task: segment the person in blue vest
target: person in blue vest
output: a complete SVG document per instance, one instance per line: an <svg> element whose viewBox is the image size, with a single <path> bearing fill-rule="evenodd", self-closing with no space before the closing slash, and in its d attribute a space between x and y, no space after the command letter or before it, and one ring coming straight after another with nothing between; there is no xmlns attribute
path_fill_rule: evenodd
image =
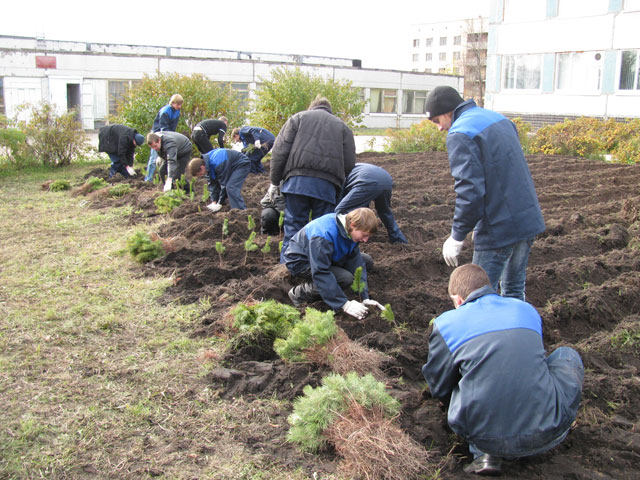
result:
<svg viewBox="0 0 640 480"><path fill-rule="evenodd" d="M409 243L396 222L391 207L391 199L393 183L392 178L388 172L379 166L366 163L357 163L346 178L342 192L343 196L335 209L335 213L346 213L357 208L366 207L373 201L377 213L386 229L391 243Z"/></svg>
<svg viewBox="0 0 640 480"><path fill-rule="evenodd" d="M429 340L428 360L421 369L432 396L448 405L448 422L452 430L467 441L474 460L464 468L466 472L487 475L499 475L503 460L536 455L557 446L565 439L576 416L581 398L584 370L580 355L571 347L559 347L547 357L544 349L541 318L534 306L517 299L497 295L485 271L479 265L468 264L455 268L450 277L448 291L455 308L435 318Z"/></svg>
<svg viewBox="0 0 640 480"><path fill-rule="evenodd" d="M173 94L170 100L170 103L162 107L157 114L154 120L151 132L154 133L167 131L172 132L176 131L180 116L180 111L183 104L183 97L178 94ZM152 149L150 155L147 167L147 173L144 179L146 181L152 181L154 175L156 170L156 164L158 156L157 152Z"/></svg>
<svg viewBox="0 0 640 480"><path fill-rule="evenodd" d="M499 287L502 295L525 300L526 271L530 250L536 235L546 229L532 178L519 139L515 124L501 114L478 107L472 99L464 101L457 91L449 86L438 86L427 95L426 106L428 117L441 130L448 131L446 141L451 173L455 180L456 199L451 233L443 245L443 256L448 266L456 267L467 234L473 231L474 252L472 262L483 267L487 273L495 290Z"/></svg>
<svg viewBox="0 0 640 480"><path fill-rule="evenodd" d="M359 319L364 318L368 312L368 307L374 307L385 310L381 304L369 298L369 292L367 284L367 269L372 267L373 261L369 255L361 254L358 244L362 242L366 243L372 234L376 233L378 220L373 211L367 208L360 208L345 214L330 213L309 222L292 238L283 254L284 263L292 276L302 278L304 282L289 290L288 294L294 305L299 306L322 299L330 307L335 310L342 310L349 315ZM361 294L362 301L349 300L343 289L349 289L353 283L355 270L362 266L362 274L361 278L364 288Z"/></svg>
<svg viewBox="0 0 640 480"><path fill-rule="evenodd" d="M192 159L189 163L189 170L192 176L197 177L206 175L208 180L211 203L206 207L214 213L222 209L223 196L228 196L230 208L247 209L241 192L243 184L250 171L250 161L246 155L233 149L214 149L198 158Z"/></svg>
<svg viewBox="0 0 640 480"><path fill-rule="evenodd" d="M113 177L116 173L120 173L123 177L128 178L136 175L133 167L135 148L145 143L145 138L133 128L118 124L101 126L98 136L99 142L98 147L98 151L107 153L109 155L111 162L109 173L109 178Z"/></svg>
<svg viewBox="0 0 640 480"><path fill-rule="evenodd" d="M232 141L237 143L241 141L245 152L251 162L251 173L263 173L266 171L261 162L263 158L273 147L275 141L275 137L271 132L264 128L249 126L245 126L236 128L232 131Z"/></svg>
<svg viewBox="0 0 640 480"><path fill-rule="evenodd" d="M210 140L210 136L217 136L217 141L220 148L224 148L224 136L226 132L228 124L227 117L222 116L217 119L209 119L199 122L194 128L191 135L191 139L201 154L205 154L213 150L213 146Z"/></svg>

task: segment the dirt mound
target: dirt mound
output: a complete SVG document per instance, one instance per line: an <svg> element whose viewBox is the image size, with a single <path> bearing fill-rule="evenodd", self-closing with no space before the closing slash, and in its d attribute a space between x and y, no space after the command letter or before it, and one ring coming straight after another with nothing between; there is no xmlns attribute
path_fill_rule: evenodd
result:
<svg viewBox="0 0 640 480"><path fill-rule="evenodd" d="M582 406L572 432L562 445L540 456L506 464L503 478L552 479L638 479L637 467L640 463L640 434L637 430L639 400L640 332L639 321L640 303L640 167L563 157L534 155L528 159L548 229L534 242L528 271L527 299L538 309L544 320L544 337L548 352L561 345L571 345L581 353L586 369ZM384 304L391 303L398 325L393 326L374 314L360 322L337 312L336 321L351 339L382 352L389 357L383 365L391 393L403 403L400 425L413 438L446 459L443 478L456 478L463 474L460 467L469 460L467 446L448 431L444 408L426 395L420 369L428 354L428 327L430 320L451 307L447 294L448 268L441 257L441 248L450 231L455 195L445 152L403 155L361 154L357 160L383 166L394 178L393 206L397 221L409 241L408 245L390 245L383 227L362 249L374 258L375 265L369 276L371 297ZM175 284L165 291L163 301L193 302L208 297L212 305L193 335L220 335L220 320L236 302L271 298L288 303L289 277L276 275L279 237L272 238L271 252L246 252L243 246L249 235L247 215L260 222L259 200L270 184L267 175L249 175L243 191L249 210L209 213L197 198L174 211L158 233L162 238L178 237L186 239L186 246L148 264L146 272L173 276ZM225 399L243 395L258 399L274 396L287 401L300 394L304 385L317 385L326 371L309 364L286 364L268 347L231 352L207 378ZM331 453L318 456L301 455L284 442L286 429L257 428L259 439L245 439L248 445L278 445L270 452L284 464L306 466L311 471L331 471L335 467ZM152 200L159 188L130 179L135 190L116 202L135 204L133 221L156 213ZM463 264L471 260L471 249L468 240L460 259ZM227 249L221 258L215 250L215 241L223 241ZM222 236L223 218L229 219L229 235ZM258 235L255 242L262 248L267 236ZM199 178L194 191L201 192L204 184ZM322 301L311 306L326 310Z"/></svg>

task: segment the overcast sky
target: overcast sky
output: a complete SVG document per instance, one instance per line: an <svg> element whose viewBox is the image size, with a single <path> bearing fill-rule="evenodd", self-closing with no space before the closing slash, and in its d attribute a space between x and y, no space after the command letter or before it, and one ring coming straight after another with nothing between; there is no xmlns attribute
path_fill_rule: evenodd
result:
<svg viewBox="0 0 640 480"><path fill-rule="evenodd" d="M113 0L92 1L64 0L57 1L7 0L3 3L3 20L0 34L31 37L44 35L46 39L90 42L204 48L253 52L327 56L360 59L364 68L409 69L411 56L411 25L444 20L475 17L483 13L488 15L487 0L326 0L317 2L300 0L247 0L240 2L224 2L198 0L178 1L159 0L152 2Z"/></svg>

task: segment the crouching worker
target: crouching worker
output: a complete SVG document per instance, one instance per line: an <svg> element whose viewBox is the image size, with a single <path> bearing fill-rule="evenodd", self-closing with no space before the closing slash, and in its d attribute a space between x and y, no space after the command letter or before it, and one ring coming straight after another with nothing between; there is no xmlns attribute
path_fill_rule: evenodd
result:
<svg viewBox="0 0 640 480"><path fill-rule="evenodd" d="M189 164L189 171L193 177L207 175L209 192L212 202L206 207L215 213L220 210L225 199L228 195L230 207L245 210L246 206L241 191L244 182L250 171L250 161L243 153L230 149L214 149L198 158L192 159Z"/></svg>
<svg viewBox="0 0 640 480"><path fill-rule="evenodd" d="M283 255L284 262L291 275L305 278L305 282L291 289L288 294L293 303L297 306L322 299L328 305L335 310L341 309L346 313L361 320L368 312L368 306L385 309L380 303L369 299L367 284L367 267L371 268L373 264L371 257L360 252L358 244L362 241L366 243L371 235L376 232L378 221L373 211L367 208L359 208L345 215L330 213L316 219L304 226L290 241ZM357 267L362 267L361 279L364 284L364 289L361 295L364 301L349 300L343 290L351 287Z"/></svg>
<svg viewBox="0 0 640 480"><path fill-rule="evenodd" d="M147 134L147 142L152 150L156 151L161 160L156 165L161 179L164 183L164 192L172 190L173 181L181 178L184 173L192 153L192 145L189 139L185 136L177 132L163 131L165 132L151 133Z"/></svg>
<svg viewBox="0 0 640 480"><path fill-rule="evenodd" d="M101 127L98 136L99 140L98 151L107 153L109 155L111 162L109 173L109 178L113 177L116 173L120 173L123 177L128 178L136 175L133 167L135 147L143 145L145 140L143 136L134 129L121 124L113 124Z"/></svg>
<svg viewBox="0 0 640 480"><path fill-rule="evenodd" d="M467 264L455 269L451 274L448 290L455 307L436 318L430 338L428 362L421 368L432 395L448 405L448 423L455 432L465 438L474 457L473 462L465 467L465 472L487 475L499 475L503 458L511 459L539 454L556 446L564 440L576 416L581 396L584 371L579 353L568 347L560 347L546 357L543 344L541 318L533 306L518 299L500 296L493 289L485 271L479 265Z"/></svg>

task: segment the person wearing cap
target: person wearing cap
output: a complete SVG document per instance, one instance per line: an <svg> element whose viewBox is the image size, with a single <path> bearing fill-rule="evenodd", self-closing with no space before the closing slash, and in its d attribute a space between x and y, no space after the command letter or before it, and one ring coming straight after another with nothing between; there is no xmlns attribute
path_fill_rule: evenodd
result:
<svg viewBox="0 0 640 480"><path fill-rule="evenodd" d="M450 235L443 244L443 256L448 266L454 267L458 265L458 258L467 234L473 231L472 237L474 244L472 263L482 266L490 278L492 287L504 296L525 299L526 271L530 250L536 235L546 229L532 178L519 139L515 124L499 113L478 107L472 99L465 101L455 89L449 86L438 86L427 95L426 106L428 118L442 130L448 131L446 142L451 173L455 180L454 188L456 195L453 222Z"/></svg>
<svg viewBox="0 0 640 480"><path fill-rule="evenodd" d="M192 145L190 140L185 136L176 132L165 131L156 133L151 132L147 136L146 140L153 151L155 151L160 159L157 166L161 179L164 183L164 192L169 192L172 188L174 180L180 179L184 173L192 155Z"/></svg>
<svg viewBox="0 0 640 480"><path fill-rule="evenodd" d="M391 207L391 199L393 183L391 175L381 167L366 163L357 163L346 178L342 192L343 196L335 209L335 213L346 213L357 208L366 207L373 201L378 215L386 229L390 243L409 243L396 222Z"/></svg>
<svg viewBox="0 0 640 480"><path fill-rule="evenodd" d="M214 149L210 139L211 136L216 135L219 148L224 148L224 136L226 132L228 124L227 117L222 116L217 119L209 119L199 122L194 128L192 132L191 138L200 153L204 155Z"/></svg>
<svg viewBox="0 0 640 480"><path fill-rule="evenodd" d="M266 171L261 162L263 158L273 147L275 141L275 137L271 132L264 128L249 126L244 126L233 129L231 137L233 142L242 142L243 146L243 151L251 161L251 173L259 174Z"/></svg>
<svg viewBox="0 0 640 480"><path fill-rule="evenodd" d="M151 132L155 133L168 131L169 132L176 132L180 116L180 111L183 104L183 97L179 94L175 94L170 98L170 102L159 110L154 120ZM156 164L158 157L157 151L151 149L147 167L147 173L144 180L147 181L152 181L154 175L156 170Z"/></svg>
<svg viewBox="0 0 640 480"><path fill-rule="evenodd" d="M108 154L111 161L111 165L109 171L109 178L113 177L116 173L120 173L123 177L128 178L136 175L133 167L135 147L143 145L145 140L143 136L134 129L120 124L111 124L100 128L98 136L99 141L98 148L98 152L103 152Z"/></svg>

